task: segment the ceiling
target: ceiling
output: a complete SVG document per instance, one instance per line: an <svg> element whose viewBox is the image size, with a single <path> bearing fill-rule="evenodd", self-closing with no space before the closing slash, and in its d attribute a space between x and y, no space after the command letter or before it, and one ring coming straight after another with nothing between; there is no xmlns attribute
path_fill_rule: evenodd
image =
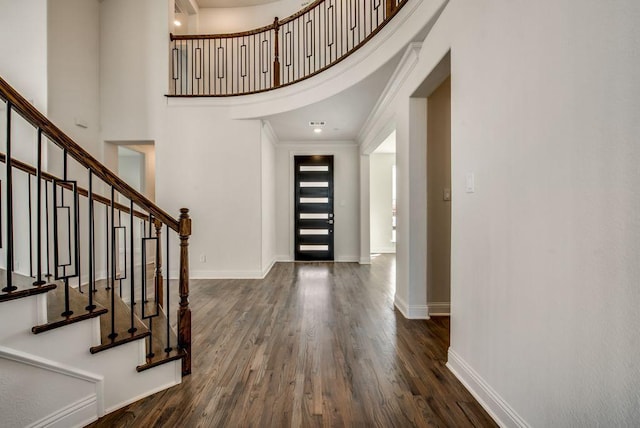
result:
<svg viewBox="0 0 640 428"><path fill-rule="evenodd" d="M253 6L276 2L277 0L196 0L199 7L206 8L217 8L238 7Z"/></svg>
<svg viewBox="0 0 640 428"><path fill-rule="evenodd" d="M266 117L264 119L269 121L280 142L348 141L355 141L358 134L372 110L390 78L399 60L397 57L357 84L342 92L317 103L298 109ZM314 127L308 125L310 121L326 121L321 133L314 133Z"/></svg>

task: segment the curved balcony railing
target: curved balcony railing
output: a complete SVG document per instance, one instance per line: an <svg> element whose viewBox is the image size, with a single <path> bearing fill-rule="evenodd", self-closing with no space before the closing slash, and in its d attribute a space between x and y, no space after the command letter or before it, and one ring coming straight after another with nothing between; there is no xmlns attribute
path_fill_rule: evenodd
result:
<svg viewBox="0 0 640 428"><path fill-rule="evenodd" d="M212 35L171 35L170 96L230 96L257 93L292 84L308 78L336 64L354 52L374 36L409 0L317 0L299 12L282 20L275 18L272 25L241 33Z"/></svg>

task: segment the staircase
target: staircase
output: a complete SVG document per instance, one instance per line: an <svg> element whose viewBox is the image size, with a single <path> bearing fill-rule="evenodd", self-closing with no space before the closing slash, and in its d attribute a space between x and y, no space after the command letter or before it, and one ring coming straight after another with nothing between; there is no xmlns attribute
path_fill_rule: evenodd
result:
<svg viewBox="0 0 640 428"><path fill-rule="evenodd" d="M188 240L191 233L191 221L185 208L176 220L117 177L42 115L0 77L0 148L4 137L4 153L0 153L0 384L2 427L39 426L82 426L110 412L146 396L178 384L191 370L191 315L188 303Z"/></svg>

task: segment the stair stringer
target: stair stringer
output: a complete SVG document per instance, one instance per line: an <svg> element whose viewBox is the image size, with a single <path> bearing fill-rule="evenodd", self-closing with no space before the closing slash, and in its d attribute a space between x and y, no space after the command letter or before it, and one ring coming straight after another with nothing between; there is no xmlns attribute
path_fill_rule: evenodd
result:
<svg viewBox="0 0 640 428"><path fill-rule="evenodd" d="M99 344L100 339L100 324L98 318L89 319L35 335L30 329L42 321L42 296L31 296L26 298L2 303L0 314L0 324L7 327L0 330L0 345L16 352L22 352L79 370L103 377L102 401L105 413L110 412L154 393L181 383L181 360L173 361L140 373L136 371L136 366L145 363L145 345L144 340L133 341L96 354L89 353L89 347ZM10 394L10 391L2 391L0 386L1 395ZM101 415L96 413L94 420Z"/></svg>

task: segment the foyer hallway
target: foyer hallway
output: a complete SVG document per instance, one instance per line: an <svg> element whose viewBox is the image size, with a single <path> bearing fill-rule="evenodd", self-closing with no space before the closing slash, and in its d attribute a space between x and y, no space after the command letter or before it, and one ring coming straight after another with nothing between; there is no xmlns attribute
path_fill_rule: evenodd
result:
<svg viewBox="0 0 640 428"><path fill-rule="evenodd" d="M449 337L449 317L438 317L428 321L405 319L393 306L396 258L392 255L379 255L369 266L352 263L277 263L264 280L192 280L191 304L193 311L193 374L183 379L181 385L154 395L104 417L90 427L238 427L242 426L269 427L353 426L360 427L491 427L496 425L445 366Z"/></svg>

